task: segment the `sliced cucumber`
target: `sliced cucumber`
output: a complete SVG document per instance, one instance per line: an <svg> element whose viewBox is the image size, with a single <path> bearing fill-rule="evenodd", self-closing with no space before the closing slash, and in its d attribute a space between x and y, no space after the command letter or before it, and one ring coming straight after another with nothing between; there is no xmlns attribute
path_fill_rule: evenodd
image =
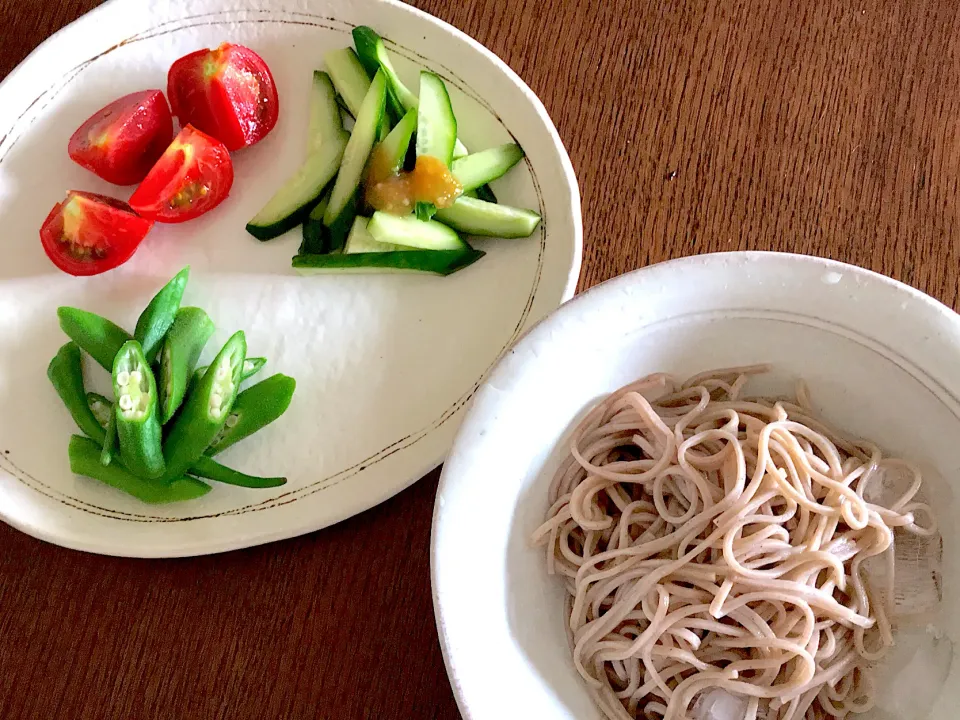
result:
<svg viewBox="0 0 960 720"><path fill-rule="evenodd" d="M533 211L492 203L469 197L459 197L451 207L439 210L436 215L437 220L460 232L472 235L488 236L506 238L519 238L531 236L542 218Z"/></svg>
<svg viewBox="0 0 960 720"><path fill-rule="evenodd" d="M449 275L475 262L483 256L484 252L467 247L461 250L446 250L442 251L418 250L399 252L373 252L352 254L322 255L298 255L293 258L292 266L302 274L313 274L326 273L333 274L356 273L420 272Z"/></svg>
<svg viewBox="0 0 960 720"><path fill-rule="evenodd" d="M328 52L323 58L334 86L342 99L347 110L352 117L356 118L363 100L370 87L371 81L369 76L352 48L343 48Z"/></svg>
<svg viewBox="0 0 960 720"><path fill-rule="evenodd" d="M450 168L457 136L457 122L446 87L441 79L436 74L422 70L420 78L420 101L418 111L417 142L417 156L431 156L441 160Z"/></svg>
<svg viewBox="0 0 960 720"><path fill-rule="evenodd" d="M333 85L327 73L316 71L314 75L310 101L311 107L308 151L306 159L298 170L274 195L245 228L250 234L263 241L277 237L301 223L319 199L339 168L348 142L348 134L344 131Z"/></svg>
<svg viewBox="0 0 960 720"><path fill-rule="evenodd" d="M417 110L411 110L406 113L374 152L383 153L382 160L388 167L384 168L391 174L398 174L403 168L412 137L417 127L418 115Z"/></svg>
<svg viewBox="0 0 960 720"><path fill-rule="evenodd" d="M323 224L323 216L329 201L329 194L323 196L319 203L312 209L302 226L302 242L299 250L300 254L316 254L328 252L330 247L328 230Z"/></svg>
<svg viewBox="0 0 960 720"><path fill-rule="evenodd" d="M384 212L375 212L367 227L370 234L379 242L429 250L461 250L469 247L453 229L435 221L420 221L414 215L399 216Z"/></svg>
<svg viewBox="0 0 960 720"><path fill-rule="evenodd" d="M476 189L476 197L487 202L493 203L497 203L498 199L489 185L482 185Z"/></svg>
<svg viewBox="0 0 960 720"><path fill-rule="evenodd" d="M457 121L444 83L438 76L427 71L421 71L420 98L418 113L417 144L416 143L417 157L430 156L438 159L449 168L452 162L457 138ZM417 219L424 222L431 220L438 210L431 202L416 202L415 211Z"/></svg>
<svg viewBox="0 0 960 720"><path fill-rule="evenodd" d="M501 177L517 164L524 156L522 149L514 143L510 143L471 154L465 157L454 160L451 166L451 170L465 191L473 190Z"/></svg>
<svg viewBox="0 0 960 720"><path fill-rule="evenodd" d="M341 248L352 225L356 212L358 189L362 179L366 164L377 137L384 110L386 90L386 78L382 72L378 72L374 79L366 96L361 104L354 128L343 154L343 159L323 220L325 226L330 229L332 245Z"/></svg>
<svg viewBox="0 0 960 720"><path fill-rule="evenodd" d="M371 235L368 229L369 218L358 216L355 220L343 251L346 254L351 254L375 252L386 252L415 251L415 248L394 244L380 242Z"/></svg>
<svg viewBox="0 0 960 720"><path fill-rule="evenodd" d="M373 30L366 26L359 26L353 30L353 36L359 59L369 76L373 77L379 70L384 73L388 82L388 95L390 107L395 117L400 118L408 111L417 107L417 98L400 80L391 62L382 38Z"/></svg>

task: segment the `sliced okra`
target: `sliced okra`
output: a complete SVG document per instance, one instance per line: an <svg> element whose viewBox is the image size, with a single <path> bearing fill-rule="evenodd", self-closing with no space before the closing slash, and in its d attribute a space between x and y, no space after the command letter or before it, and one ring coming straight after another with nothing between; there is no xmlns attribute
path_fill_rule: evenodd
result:
<svg viewBox="0 0 960 720"><path fill-rule="evenodd" d="M162 449L162 432L159 420L157 390L154 376L138 342L133 340L126 343L116 357L113 369L113 382L116 401L114 410L121 457L127 468L135 474L148 479L154 479L163 475L165 467Z"/></svg>
<svg viewBox="0 0 960 720"><path fill-rule="evenodd" d="M159 389L161 422L166 423L171 419L183 401L186 394L193 370L205 346L214 332L215 325L204 310L193 307L180 308L163 342L160 359Z"/></svg>

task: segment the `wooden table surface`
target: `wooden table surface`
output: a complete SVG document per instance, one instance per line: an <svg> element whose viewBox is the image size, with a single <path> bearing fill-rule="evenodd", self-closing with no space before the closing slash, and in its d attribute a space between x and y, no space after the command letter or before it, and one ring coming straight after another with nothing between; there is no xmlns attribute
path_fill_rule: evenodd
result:
<svg viewBox="0 0 960 720"><path fill-rule="evenodd" d="M413 3L463 29L506 60L544 101L574 162L582 191L585 243L581 289L640 266L678 256L719 250L772 249L829 256L890 274L957 308L960 249L957 214L960 167L960 4L936 0L525 0L419 0ZM434 624L429 581L429 532L437 472L387 503L328 530L263 547L193 560L147 561L107 558L62 550L0 525L0 718L6 719L323 719L457 718L457 710L444 670ZM94 0L0 0L0 78L44 38L98 3Z"/></svg>

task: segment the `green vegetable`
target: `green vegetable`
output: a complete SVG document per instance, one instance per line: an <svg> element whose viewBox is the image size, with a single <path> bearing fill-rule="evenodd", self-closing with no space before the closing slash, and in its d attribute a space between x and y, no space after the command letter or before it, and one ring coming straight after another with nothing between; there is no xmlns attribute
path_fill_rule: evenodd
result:
<svg viewBox="0 0 960 720"><path fill-rule="evenodd" d="M391 111L395 117L402 117L406 111L417 107L417 98L400 80L391 62L382 39L374 30L366 26L358 26L352 32L359 60L368 74L372 78L380 71L388 82L388 100Z"/></svg>
<svg viewBox="0 0 960 720"><path fill-rule="evenodd" d="M263 357L254 357L250 358L245 358L241 376L241 382L245 381L259 373L266 364L267 363L267 359Z"/></svg>
<svg viewBox="0 0 960 720"><path fill-rule="evenodd" d="M524 154L521 148L515 143L510 143L485 150L454 160L451 166L451 171L461 184L465 192L476 189L479 195L481 189L488 183L501 177L523 159Z"/></svg>
<svg viewBox="0 0 960 720"><path fill-rule="evenodd" d="M101 464L101 448L95 441L75 435L71 437L68 452L71 470L76 474L86 476L104 483L129 494L144 502L154 504L177 502L199 498L209 492L210 486L202 481L187 477L180 477L168 483L160 483L140 478L130 472L119 461L114 461L108 467Z"/></svg>
<svg viewBox="0 0 960 720"><path fill-rule="evenodd" d="M186 307L179 310L164 340L160 360L160 382L159 389L161 422L166 423L172 418L184 399L194 369L204 348L215 330L215 325L204 310L194 307Z"/></svg>
<svg viewBox="0 0 960 720"><path fill-rule="evenodd" d="M442 275L449 275L470 265L484 256L484 252L467 247L462 250L411 250L399 252L371 252L351 254L319 255L298 255L293 258L292 265L298 272L305 275L312 274L380 273L389 272L424 272Z"/></svg>
<svg viewBox="0 0 960 720"><path fill-rule="evenodd" d="M465 250L470 248L454 230L436 221L422 221L411 215L399 216L377 210L367 224L367 230L374 239L382 243L394 244L426 250Z"/></svg>
<svg viewBox="0 0 960 720"><path fill-rule="evenodd" d="M228 340L199 382L189 393L180 413L171 425L163 450L166 463L165 478L170 479L182 475L207 449L225 423L237 396L242 375L246 350L245 334L240 330Z"/></svg>
<svg viewBox="0 0 960 720"><path fill-rule="evenodd" d="M134 337L141 345L144 357L150 362L154 360L166 334L173 323L180 306L188 280L190 267L186 266L158 292L141 314L136 325Z"/></svg>
<svg viewBox="0 0 960 720"><path fill-rule="evenodd" d="M326 53L324 57L324 63L338 95L342 100L345 108L354 119L359 112L360 105L370 86L370 78L375 72L369 75L352 48L339 48Z"/></svg>
<svg viewBox="0 0 960 720"><path fill-rule="evenodd" d="M414 250L415 248L397 244L380 242L371 235L368 229L369 218L357 216L343 250L344 254L351 254L373 252L389 252Z"/></svg>
<svg viewBox="0 0 960 720"><path fill-rule="evenodd" d="M329 202L329 195L325 195L315 207L309 213L302 226L302 241L299 253L324 253L330 249L330 236L326 227L323 223L323 217Z"/></svg>
<svg viewBox="0 0 960 720"><path fill-rule="evenodd" d="M155 378L138 342L132 339L123 346L115 359L112 376L114 392L117 399L114 410L118 439L123 462L132 473L147 479L154 479L163 475L165 470L162 448L162 433L158 413L158 400ZM176 477L183 472L170 476Z"/></svg>
<svg viewBox="0 0 960 720"><path fill-rule="evenodd" d="M477 198L490 203L498 203L498 199L489 185L481 185L472 192L476 193Z"/></svg>
<svg viewBox="0 0 960 720"><path fill-rule="evenodd" d="M102 445L101 458L102 465L110 465L113 460L118 441L116 421L116 414L112 413L108 419L105 429L105 437Z"/></svg>
<svg viewBox="0 0 960 720"><path fill-rule="evenodd" d="M504 238L520 238L530 236L542 220L540 215L532 211L488 202L478 199L460 196L451 207L439 210L435 219L454 229L470 235L489 236Z"/></svg>
<svg viewBox="0 0 960 720"><path fill-rule="evenodd" d="M48 366L47 374L50 381L77 425L83 432L98 443L102 443L104 439L104 431L87 402L83 380L81 354L77 345L71 341L61 347Z"/></svg>
<svg viewBox="0 0 960 720"><path fill-rule="evenodd" d="M280 374L276 374L240 392L223 426L206 450L207 455L216 455L267 426L284 414L289 407L296 388L296 382L293 378Z"/></svg>
<svg viewBox="0 0 960 720"><path fill-rule="evenodd" d="M416 131L418 115L415 110L411 110L401 119L389 134L378 146L376 152L383 153L388 174L397 174L402 170L413 135Z"/></svg>
<svg viewBox="0 0 960 720"><path fill-rule="evenodd" d="M378 136L378 129L384 110L386 80L381 72L374 78L361 106L354 128L343 154L343 161L338 174L322 221L330 231L334 247L342 247L355 217L358 191L370 154Z"/></svg>
<svg viewBox="0 0 960 720"><path fill-rule="evenodd" d="M222 465L209 457L203 456L193 463L190 469L190 473L197 476L223 483L242 487L263 489L276 487L284 485L287 481L285 477L274 477L270 478L247 475Z"/></svg>
<svg viewBox="0 0 960 720"><path fill-rule="evenodd" d="M275 238L302 223L324 194L326 189L338 172L348 140L349 134L344 130L334 88L328 74L314 71L314 80L310 101L310 122L308 150L304 161L297 170L247 225L246 230L262 241Z"/></svg>
<svg viewBox="0 0 960 720"><path fill-rule="evenodd" d="M253 357L251 358L245 358L242 372L240 380L241 383L258 374L267 363L267 359L263 357ZM193 383L199 383L209 366L201 366L195 370L193 378Z"/></svg>
<svg viewBox="0 0 960 720"><path fill-rule="evenodd" d="M70 307L60 307L57 312L61 329L74 342L104 368L111 372L114 359L122 346L132 338L126 331L111 321L93 313Z"/></svg>
<svg viewBox="0 0 960 720"><path fill-rule="evenodd" d="M457 136L458 125L445 84L436 74L426 71L420 71L420 94L418 110L416 150L417 158L428 156L438 159L449 168L452 163ZM415 209L417 220L428 221L438 212L436 206L432 203L417 202Z"/></svg>
<svg viewBox="0 0 960 720"><path fill-rule="evenodd" d="M114 411L114 403L102 395L90 391L86 396L87 404L96 420L102 428L106 428Z"/></svg>

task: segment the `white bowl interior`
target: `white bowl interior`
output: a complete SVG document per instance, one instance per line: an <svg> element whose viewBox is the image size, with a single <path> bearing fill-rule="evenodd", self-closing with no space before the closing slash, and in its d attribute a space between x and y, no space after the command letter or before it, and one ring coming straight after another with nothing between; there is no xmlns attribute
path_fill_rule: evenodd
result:
<svg viewBox="0 0 960 720"><path fill-rule="evenodd" d="M543 550L530 548L529 539L547 511L547 488L575 421L601 396L649 372L666 371L682 376L713 368L759 362L774 363L775 372L751 382L751 390L789 392L799 376L808 381L816 407L835 425L878 442L889 451L918 462L930 479L930 496L938 509L944 535L943 610L937 624L952 640L960 640L960 542L952 518L960 475L960 373L955 367L960 349L960 318L925 296L887 279L851 267L798 256L739 254L694 258L653 267L607 283L564 306L531 332L494 371L465 421L443 475L435 514L433 572L438 622L451 678L465 717L481 720L500 717L600 718L572 664L564 630L563 591L558 580L547 576ZM948 720L960 698L960 663L954 662L942 697L931 699L930 720Z"/></svg>

